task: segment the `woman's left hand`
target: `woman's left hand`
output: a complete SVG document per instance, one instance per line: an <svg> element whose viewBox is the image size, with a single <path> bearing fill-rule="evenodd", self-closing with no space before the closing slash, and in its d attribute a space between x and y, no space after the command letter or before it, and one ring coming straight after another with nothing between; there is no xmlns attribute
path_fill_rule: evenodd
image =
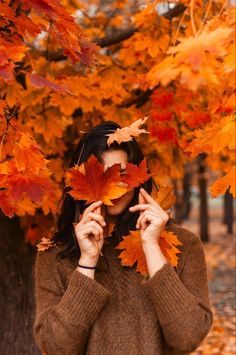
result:
<svg viewBox="0 0 236 355"><path fill-rule="evenodd" d="M141 187L139 195L139 204L133 206L128 209L132 212L140 211L140 215L137 221L136 228L140 229L140 233L141 239L143 246L149 245L158 244L160 236L165 227L166 224L169 219L169 214L164 210L161 207L147 192L147 191L142 188Z"/></svg>

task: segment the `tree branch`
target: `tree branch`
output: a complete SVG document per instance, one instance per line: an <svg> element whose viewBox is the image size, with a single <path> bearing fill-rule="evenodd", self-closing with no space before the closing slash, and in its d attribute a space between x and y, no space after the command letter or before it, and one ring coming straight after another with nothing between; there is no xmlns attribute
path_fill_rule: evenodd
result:
<svg viewBox="0 0 236 355"><path fill-rule="evenodd" d="M113 35L110 35L110 36L98 39L94 39L93 43L94 42L100 46L102 48L112 45L117 44L131 37L134 33L138 31L138 28L134 27L131 27L117 32Z"/></svg>
<svg viewBox="0 0 236 355"><path fill-rule="evenodd" d="M133 34L139 30L138 28L134 27L130 27L126 29L119 30L115 33L106 37L100 38L96 38L91 42L93 42L98 45L102 48L110 46L116 44L120 43L125 40L130 38ZM52 61L56 61L65 60L66 56L64 55L62 50L52 52L44 51L40 51L40 52L34 48L32 48L33 51L39 55L47 57L48 59ZM172 20L173 18L178 16L183 12L185 11L186 7L184 4L179 4L175 6L175 7L164 14L162 16L168 19L168 20Z"/></svg>

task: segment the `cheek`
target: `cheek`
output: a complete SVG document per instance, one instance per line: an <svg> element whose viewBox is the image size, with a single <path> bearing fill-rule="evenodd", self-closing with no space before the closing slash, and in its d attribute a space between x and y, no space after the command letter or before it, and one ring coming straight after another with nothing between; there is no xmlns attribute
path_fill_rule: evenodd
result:
<svg viewBox="0 0 236 355"><path fill-rule="evenodd" d="M131 201L134 195L134 190L129 192L128 191L126 198L127 205L130 201Z"/></svg>

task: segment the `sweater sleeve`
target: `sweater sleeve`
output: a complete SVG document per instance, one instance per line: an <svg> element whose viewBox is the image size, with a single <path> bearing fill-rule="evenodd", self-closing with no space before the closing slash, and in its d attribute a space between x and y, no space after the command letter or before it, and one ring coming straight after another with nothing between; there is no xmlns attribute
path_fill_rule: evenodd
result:
<svg viewBox="0 0 236 355"><path fill-rule="evenodd" d="M196 235L187 251L181 275L179 276L168 262L150 278L141 282L144 291L153 304L163 331L164 336L166 341L169 346L176 350L186 352L190 352L195 350L208 333L211 327L213 321L213 317L210 305L205 257L201 241Z"/></svg>
<svg viewBox="0 0 236 355"><path fill-rule="evenodd" d="M90 328L98 316L99 313L110 298L111 293L99 283L97 281L86 276L75 269L72 271L68 285L65 291L62 286L56 268L56 262L54 253L51 251L38 252L36 261L35 278L36 304L36 317L33 329L35 340L40 349L44 354L51 355L73 354L82 353L87 341Z"/></svg>

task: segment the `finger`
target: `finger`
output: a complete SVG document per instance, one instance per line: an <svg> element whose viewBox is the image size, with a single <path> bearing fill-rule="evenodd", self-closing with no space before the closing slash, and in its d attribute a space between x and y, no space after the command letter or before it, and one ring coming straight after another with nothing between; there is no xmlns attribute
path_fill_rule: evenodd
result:
<svg viewBox="0 0 236 355"><path fill-rule="evenodd" d="M139 191L139 204L145 204L147 202L141 193Z"/></svg>
<svg viewBox="0 0 236 355"><path fill-rule="evenodd" d="M164 211L160 205L156 200L152 198L152 196L147 193L147 191L142 188L141 187L140 191L143 197L145 198L147 204L148 203L154 205L161 211Z"/></svg>
<svg viewBox="0 0 236 355"><path fill-rule="evenodd" d="M93 220L97 221L100 225L104 227L106 224L103 217L99 214L91 212L89 213L84 217L83 218L81 221L83 224L88 222L89 221Z"/></svg>
<svg viewBox="0 0 236 355"><path fill-rule="evenodd" d="M101 206L99 206L95 208L94 211L96 213L100 215L101 215Z"/></svg>
<svg viewBox="0 0 236 355"><path fill-rule="evenodd" d="M143 188L142 189L141 187L140 192L142 196L146 201L146 203L152 203L150 204L156 203L156 202L148 192Z"/></svg>
<svg viewBox="0 0 236 355"><path fill-rule="evenodd" d="M143 227L141 228L145 229L146 225L151 223L151 222L155 220L156 216L157 215L153 212L149 211L147 211L143 212L138 219L136 224L136 228L140 229L138 228Z"/></svg>
<svg viewBox="0 0 236 355"><path fill-rule="evenodd" d="M91 204L90 206L86 208L83 214L84 217L87 213L92 212L98 207L100 207L102 205L102 201L98 200L100 201L97 201Z"/></svg>
<svg viewBox="0 0 236 355"><path fill-rule="evenodd" d="M99 233L103 234L103 229L99 223L93 220L93 221L88 222L88 224L93 226L98 229Z"/></svg>
<svg viewBox="0 0 236 355"><path fill-rule="evenodd" d="M142 216L141 214L137 221L136 228L140 228L142 225L142 229L144 226L143 222L145 217L145 224L149 223L162 224L166 224L169 218L170 217L166 214L151 210L146 210L148 211L143 212Z"/></svg>
<svg viewBox="0 0 236 355"><path fill-rule="evenodd" d="M90 227L94 232L94 228L96 228L97 233L95 233L96 237L98 233L99 235L99 237L103 235L103 229L100 225L100 224L94 221L91 221L87 223L86 226L86 230L88 231ZM91 233L94 234L92 231Z"/></svg>
<svg viewBox="0 0 236 355"><path fill-rule="evenodd" d="M82 231L85 237L82 239L87 239L89 237L95 237L93 238L98 241L103 238L102 237L102 236L99 230L96 226L92 225L87 226L82 230L84 231Z"/></svg>
<svg viewBox="0 0 236 355"><path fill-rule="evenodd" d="M136 205L135 205L129 208L129 209L131 212L142 211L147 210L145 209L150 208L150 205L148 204L138 204Z"/></svg>

